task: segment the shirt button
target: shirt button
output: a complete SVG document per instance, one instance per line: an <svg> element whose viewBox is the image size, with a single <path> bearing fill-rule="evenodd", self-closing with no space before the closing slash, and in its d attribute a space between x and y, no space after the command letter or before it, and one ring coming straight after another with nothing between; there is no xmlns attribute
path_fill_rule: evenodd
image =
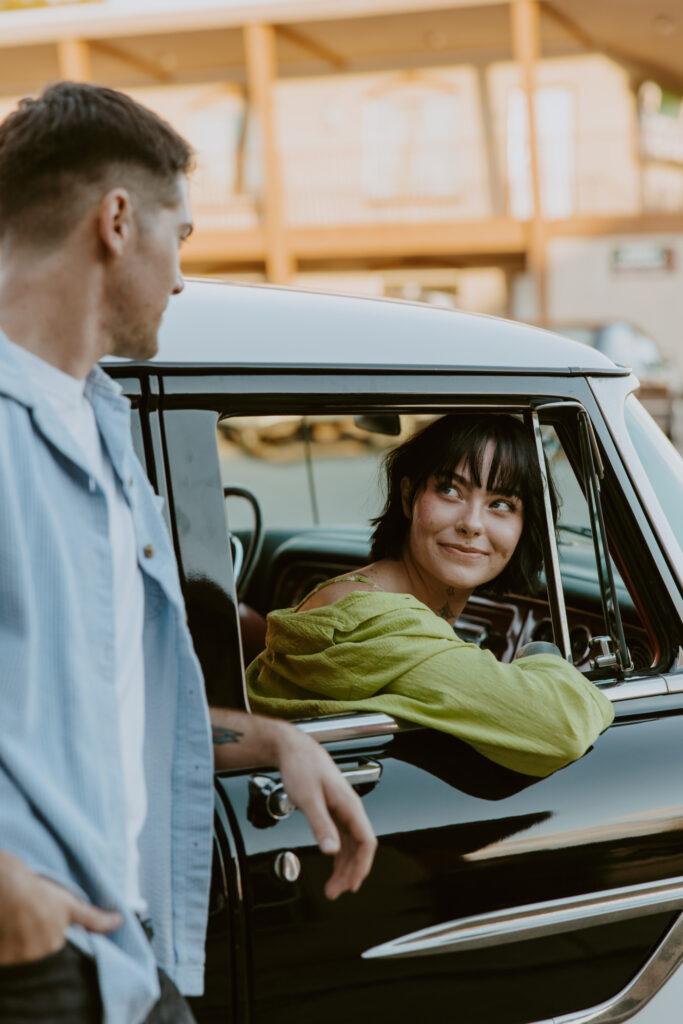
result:
<svg viewBox="0 0 683 1024"><path fill-rule="evenodd" d="M143 553L146 558L150 558L154 557L155 553L155 549L152 544L148 544L144 546Z"/></svg>
<svg viewBox="0 0 683 1024"><path fill-rule="evenodd" d="M88 480L88 485L90 493L94 493L96 489L96 482L95 480L91 475Z"/></svg>
<svg viewBox="0 0 683 1024"><path fill-rule="evenodd" d="M128 483L129 487L132 487L134 482L134 480L132 476L130 476L128 480Z"/></svg>

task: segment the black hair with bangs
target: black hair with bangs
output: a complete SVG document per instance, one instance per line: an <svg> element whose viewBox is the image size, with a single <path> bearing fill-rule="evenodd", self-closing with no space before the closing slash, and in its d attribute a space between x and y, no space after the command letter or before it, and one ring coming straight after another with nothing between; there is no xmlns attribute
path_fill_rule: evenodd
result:
<svg viewBox="0 0 683 1024"><path fill-rule="evenodd" d="M494 579L483 585L482 589L496 593L532 594L538 590L545 529L542 486L535 443L530 431L521 421L509 414L460 413L447 415L432 422L386 456L384 463L387 499L383 512L371 521L373 526L371 561L384 558L399 559L409 531L410 522L403 509L401 482L406 476L410 482L409 502L411 506L432 477L451 481L456 470L465 467L476 487L483 486L491 492L521 498L524 521L522 533L514 553L504 570ZM494 442L495 450L487 481L482 481L482 468L488 442ZM557 521L558 500L547 462L546 468L553 519Z"/></svg>

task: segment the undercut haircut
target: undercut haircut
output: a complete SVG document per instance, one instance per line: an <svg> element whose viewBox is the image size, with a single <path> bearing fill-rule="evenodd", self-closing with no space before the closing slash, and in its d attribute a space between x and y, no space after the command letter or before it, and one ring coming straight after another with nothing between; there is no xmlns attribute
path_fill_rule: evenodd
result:
<svg viewBox="0 0 683 1024"><path fill-rule="evenodd" d="M406 477L410 483L408 502L410 509L431 478L450 483L456 471L466 470L474 485L503 496L520 498L523 510L523 527L521 537L509 562L501 573L478 589L497 594L507 593L534 594L539 588L546 523L544 512L544 499L535 443L528 428L511 414L462 413L447 415L432 422L385 456L384 467L387 499L382 513L371 521L373 527L371 561L400 558L409 533L410 521L404 510L401 482ZM546 469L553 520L557 523L558 499L547 461ZM487 479L483 479L484 460L489 441L494 444L494 452Z"/></svg>
<svg viewBox="0 0 683 1024"><path fill-rule="evenodd" d="M51 245L61 242L88 208L115 186L126 187L140 195L148 205L170 206L178 200L177 175L188 173L193 163L193 149L164 119L123 93L99 86L63 81L50 86L37 98L26 97L0 125L0 239L10 230L30 242Z"/></svg>

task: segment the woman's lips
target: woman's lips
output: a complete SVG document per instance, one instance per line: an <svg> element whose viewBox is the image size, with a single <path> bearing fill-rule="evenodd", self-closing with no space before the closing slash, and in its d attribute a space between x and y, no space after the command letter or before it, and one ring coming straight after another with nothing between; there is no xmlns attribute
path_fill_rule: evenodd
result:
<svg viewBox="0 0 683 1024"><path fill-rule="evenodd" d="M441 543L440 546L446 551L474 561L485 556L485 552L469 546Z"/></svg>

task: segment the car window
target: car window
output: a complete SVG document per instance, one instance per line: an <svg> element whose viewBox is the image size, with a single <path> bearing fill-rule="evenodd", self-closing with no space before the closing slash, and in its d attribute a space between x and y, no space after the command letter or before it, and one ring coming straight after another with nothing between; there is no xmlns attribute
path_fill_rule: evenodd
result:
<svg viewBox="0 0 683 1024"><path fill-rule="evenodd" d="M382 456L435 416L431 414L410 414L375 418L369 430L367 416L310 414L261 417L226 417L219 422L219 448L224 486L246 487L254 493L260 505L266 531L276 535L275 545L289 542L302 532L323 528L345 527L338 544L333 538L322 553L317 549L283 565L261 567L260 614L297 602L320 581L367 562L369 522L383 508ZM568 610L569 639L575 664L584 671L591 671L592 639L611 633L605 619L589 509L575 461L571 461L553 424L542 426L543 445L560 501L556 534L563 592ZM611 562L618 605L627 622L628 641L636 667L646 671L654 660L653 647L615 564ZM504 641L512 627L504 625L507 612L493 621L482 622L484 594L478 608L470 609L458 631L493 649L498 657L513 658L515 645ZM533 596L539 605L517 602L519 615L528 617L525 639L553 639L553 630L545 592ZM254 522L248 504L230 498L227 513L229 529L247 539ZM275 547L266 545L270 558Z"/></svg>
<svg viewBox="0 0 683 1024"><path fill-rule="evenodd" d="M381 461L384 453L408 435L415 425L415 417L397 417L397 423L376 421L375 430L361 426L362 419L353 416L309 415L304 416L230 417L219 421L219 451L224 485L242 485L254 491L261 505L264 521L271 527L365 524L378 511L381 501ZM248 529L253 521L247 505L231 499L229 510L229 525L233 530ZM381 427L398 429L398 434L383 433Z"/></svg>
<svg viewBox="0 0 683 1024"><path fill-rule="evenodd" d="M637 453L651 483L663 512L667 519L675 536L679 538L683 536L683 459L659 428L650 415L633 395L628 395L624 408L626 425Z"/></svg>

